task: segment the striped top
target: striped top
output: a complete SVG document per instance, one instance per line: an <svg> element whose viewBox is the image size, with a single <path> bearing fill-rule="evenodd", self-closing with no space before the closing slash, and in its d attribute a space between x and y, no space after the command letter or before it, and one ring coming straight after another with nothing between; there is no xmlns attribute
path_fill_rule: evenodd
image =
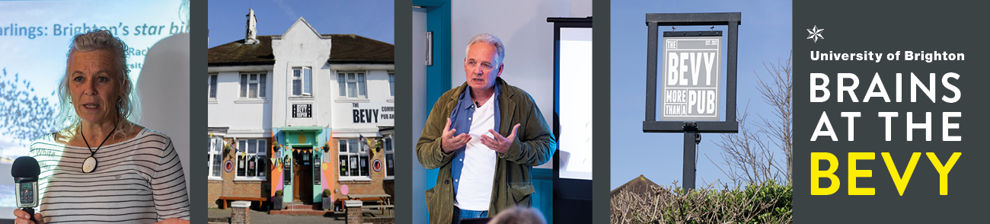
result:
<svg viewBox="0 0 990 224"><path fill-rule="evenodd" d="M184 176L178 155L172 145L170 138L161 133L144 128L138 135L131 139L101 147L94 155L99 164L93 173L82 173L82 162L91 155L86 147L71 146L56 142L53 135L47 135L33 142L30 147L31 155L38 160L41 170L39 181L39 189L41 200L40 211L48 223L121 223L153 223L170 218L189 219L189 205Z"/></svg>

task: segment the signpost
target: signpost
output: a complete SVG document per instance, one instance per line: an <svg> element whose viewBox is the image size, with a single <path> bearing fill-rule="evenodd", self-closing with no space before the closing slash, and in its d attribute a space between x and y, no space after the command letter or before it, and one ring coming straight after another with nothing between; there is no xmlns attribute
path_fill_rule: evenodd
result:
<svg viewBox="0 0 990 224"><path fill-rule="evenodd" d="M738 133L738 124L736 120L736 78L738 26L741 22L741 13L646 13L646 24L648 28L647 63L646 114L643 124L643 132L684 132L683 188L694 189L696 168L696 148L701 139L700 132L719 133ZM663 68L661 111L661 120L656 121L658 26L716 26L717 24L727 26L727 47L725 99L725 120L718 116L721 102L719 102L721 77L722 31L694 31L664 32Z"/></svg>

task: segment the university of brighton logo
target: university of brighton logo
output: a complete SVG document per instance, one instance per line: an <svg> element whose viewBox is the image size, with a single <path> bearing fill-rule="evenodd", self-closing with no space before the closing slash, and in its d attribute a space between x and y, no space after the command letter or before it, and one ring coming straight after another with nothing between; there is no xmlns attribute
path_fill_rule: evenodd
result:
<svg viewBox="0 0 990 224"><path fill-rule="evenodd" d="M820 39L824 39L823 35L822 37L822 31L823 33L824 29L818 29L816 24L814 27L810 29L806 29L809 35L806 39L812 39L814 43L818 43L816 42Z"/></svg>

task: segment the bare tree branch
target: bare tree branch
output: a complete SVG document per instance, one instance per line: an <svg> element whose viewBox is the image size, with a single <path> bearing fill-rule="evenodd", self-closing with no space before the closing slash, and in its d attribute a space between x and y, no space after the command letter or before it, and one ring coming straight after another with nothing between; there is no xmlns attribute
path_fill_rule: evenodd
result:
<svg viewBox="0 0 990 224"><path fill-rule="evenodd" d="M757 72L758 82L757 89L760 93L763 100L773 108L770 117L759 116L759 122L754 125L748 122L748 105L737 118L739 125L739 132L735 134L722 135L720 141L716 143L723 153L724 161L716 164L721 172L725 174L733 185L738 186L742 183L761 183L772 180L782 183L789 183L792 175L792 158L793 153L791 132L792 124L792 103L791 56L786 59L778 62L764 63L764 72L769 75L763 77ZM781 154L785 157L782 161L776 157Z"/></svg>

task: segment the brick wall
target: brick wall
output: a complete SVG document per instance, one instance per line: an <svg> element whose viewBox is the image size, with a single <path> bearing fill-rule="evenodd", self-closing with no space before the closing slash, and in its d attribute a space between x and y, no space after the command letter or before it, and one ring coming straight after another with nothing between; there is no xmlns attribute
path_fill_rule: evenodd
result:
<svg viewBox="0 0 990 224"><path fill-rule="evenodd" d="M210 208L215 208L219 206L219 197L224 196L249 197L268 197L270 194L270 180L261 182L255 181L235 181L236 168L230 173L222 171L222 180L212 180L208 181L208 202ZM337 182L337 190L342 185L348 185L350 194L385 194L394 195L394 180L385 180L385 155L384 151L377 153L369 162L376 160L381 160L383 166L381 171L375 172L372 166L369 166L372 181L338 181L339 165L337 159L337 150L329 150L329 155L332 159L330 165L332 168L329 176L330 180ZM234 153L232 152L223 156L224 161L230 160L234 159ZM345 197L338 191L334 191L338 200ZM229 144L234 140L228 138L224 140ZM271 143L269 140L269 155L271 155L270 148ZM284 175L292 175L290 171Z"/></svg>
<svg viewBox="0 0 990 224"><path fill-rule="evenodd" d="M210 208L217 208L220 203L219 199L221 196L244 197L261 197L268 198L270 194L269 190L270 186L269 181L235 181L236 171L236 162L235 167L231 172L226 172L221 166L222 180L212 180L208 181L208 202ZM231 152L223 156L222 166L225 161L235 159L234 150L231 150ZM271 154L271 139L269 139L269 144L266 148L270 157ZM225 137L224 141L228 144L232 143L233 139ZM265 173L270 175L270 169ZM269 166L272 164L265 164Z"/></svg>
<svg viewBox="0 0 990 224"><path fill-rule="evenodd" d="M384 151L380 151L369 160L369 163L373 163L375 159L382 161L382 167L380 171L376 172L373 167L369 164L369 172L371 176L371 181L338 181L338 185L348 185L350 195L351 194L388 194L392 195L394 192L394 180L385 180L386 175L385 172L386 168ZM337 150L331 150L331 154L332 158L337 158ZM337 161L333 162L336 172L339 172L339 166ZM337 191L337 198L341 198L344 196Z"/></svg>

